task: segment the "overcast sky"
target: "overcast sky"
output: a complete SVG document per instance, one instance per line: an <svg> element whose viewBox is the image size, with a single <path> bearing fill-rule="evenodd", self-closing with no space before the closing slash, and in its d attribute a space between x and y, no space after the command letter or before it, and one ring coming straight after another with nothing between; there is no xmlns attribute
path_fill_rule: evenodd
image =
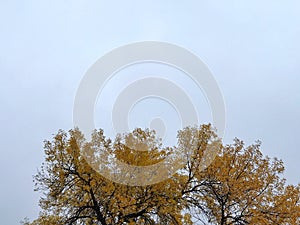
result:
<svg viewBox="0 0 300 225"><path fill-rule="evenodd" d="M283 159L286 166L286 175L288 182L296 184L300 181L299 167L300 82L300 1L255 0L243 1L172 1L94 1L72 0L32 1L0 0L0 103L1 138L0 171L2 172L0 186L0 212L1 224L14 225L26 216L32 219L38 215L38 202L39 194L33 192L32 176L43 161L43 139L50 139L59 128L67 130L72 128L72 113L75 94L82 78L89 67L100 57L112 49L132 42L150 40L164 41L179 45L193 52L208 65L221 89L225 100L227 122L224 143L230 143L235 136L250 144L259 139L263 142L262 149L265 154ZM113 91L113 84L106 92Z"/></svg>

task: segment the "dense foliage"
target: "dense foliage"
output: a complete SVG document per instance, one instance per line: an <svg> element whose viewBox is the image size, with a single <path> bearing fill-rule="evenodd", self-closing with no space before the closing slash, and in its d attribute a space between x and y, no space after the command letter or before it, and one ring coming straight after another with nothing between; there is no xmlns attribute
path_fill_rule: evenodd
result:
<svg viewBox="0 0 300 225"><path fill-rule="evenodd" d="M164 148L156 138L153 131L137 129L131 133L119 136L113 141L105 137L103 130L94 131L92 140L87 143L80 132L76 129L68 132L60 131L56 134L52 141L45 141L45 162L35 178L36 190L41 191L43 195L40 200L41 211L39 218L31 222L22 222L28 225L41 224L45 225L62 224L93 224L110 225L133 224L218 224L222 225L237 224L287 224L296 225L300 224L300 186L286 185L281 175L284 170L283 161L276 159L271 159L262 155L259 143L246 147L242 141L236 139L233 144L225 146L218 144L216 153L205 154L213 143L219 142L215 133L209 125L204 125L199 128L187 128L178 133L178 145L173 147ZM179 146L189 146L196 137L198 141L192 152L183 151L181 157L186 157L186 162L177 173L158 183L144 186L135 186L116 183L98 173L94 168L102 164L108 167L109 157L114 157L125 163L140 166L151 165L162 161L180 148ZM137 151L127 143L131 140L131 146L143 145L146 151Z"/></svg>

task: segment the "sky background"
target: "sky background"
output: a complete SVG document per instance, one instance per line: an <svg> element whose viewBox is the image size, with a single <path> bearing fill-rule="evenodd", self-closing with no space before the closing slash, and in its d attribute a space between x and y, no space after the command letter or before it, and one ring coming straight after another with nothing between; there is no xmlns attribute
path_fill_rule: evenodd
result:
<svg viewBox="0 0 300 225"><path fill-rule="evenodd" d="M257 0L247 1L172 1L94 1L72 0L32 1L0 0L0 118L1 126L0 169L1 173L0 192L0 212L1 224L14 225L27 216L33 220L38 214L38 203L39 193L34 193L32 178L43 161L43 139L49 139L61 128L67 130L72 128L72 114L74 98L79 84L87 69L100 57L112 49L132 42L150 40L164 41L179 45L193 52L207 64L221 88L225 100L227 121L224 142L229 144L235 136L250 144L257 140L261 140L263 153L284 160L286 167L285 175L289 183L300 183L299 169L300 81L300 1ZM112 83L107 93L116 93ZM207 109L203 109L203 115L207 115Z"/></svg>

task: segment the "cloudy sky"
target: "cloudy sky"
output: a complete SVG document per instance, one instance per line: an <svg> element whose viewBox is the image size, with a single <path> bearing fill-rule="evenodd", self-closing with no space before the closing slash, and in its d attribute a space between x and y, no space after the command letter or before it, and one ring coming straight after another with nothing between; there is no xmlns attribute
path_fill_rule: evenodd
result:
<svg viewBox="0 0 300 225"><path fill-rule="evenodd" d="M299 150L300 102L300 4L299 0L281 1L276 0L228 1L99 1L67 0L33 1L0 0L0 98L1 106L0 115L1 127L0 136L1 140L0 167L1 174L0 191L0 212L1 224L16 224L26 216L32 219L38 215L38 203L39 194L33 191L32 176L43 161L43 139L50 139L59 128L67 130L72 128L73 105L76 92L82 78L89 67L100 57L114 48L137 41L154 40L172 43L190 50L205 62L212 72L222 91L226 106L226 128L224 143L230 143L235 136L250 144L259 139L263 142L262 149L265 154L283 159L285 163L287 182L296 184L300 181L298 164L300 156ZM106 94L115 94L119 89L116 82L106 88ZM97 101L97 112L102 109L101 102ZM193 101L203 101L203 96L198 99L194 96ZM207 115L208 109L203 108L202 115ZM149 100L148 104L155 107L155 103Z"/></svg>

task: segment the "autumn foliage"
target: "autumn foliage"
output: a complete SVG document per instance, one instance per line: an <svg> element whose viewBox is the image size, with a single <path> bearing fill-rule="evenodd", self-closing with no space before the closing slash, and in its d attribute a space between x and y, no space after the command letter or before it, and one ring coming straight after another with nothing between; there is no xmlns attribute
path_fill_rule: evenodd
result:
<svg viewBox="0 0 300 225"><path fill-rule="evenodd" d="M103 130L95 131L91 142L86 142L80 131L75 129L68 132L60 131L55 135L52 141L45 141L45 162L34 179L36 183L36 190L42 193L40 201L41 212L39 217L32 222L22 222L28 225L44 224L42 225L69 224L105 225L146 224L164 225L173 224L218 224L222 225L237 224L267 224L296 225L300 224L300 186L286 185L282 175L284 168L282 161L263 156L260 150L260 143L246 147L243 142L237 139L230 145L218 144L216 154L205 154L210 145L219 140L210 125L204 125L199 128L186 128L178 133L178 145L188 146L191 139L197 139L197 145L192 152L182 152L181 157L186 158L186 162L176 174L169 174L168 179L150 185L138 186L122 184L114 182L97 172L94 165L110 167L109 161L112 156L125 163L140 166L152 165L162 161L167 157L178 150L178 146L164 148L155 137L154 131L138 129L128 134L120 135L114 140L105 137ZM142 143L146 151L137 151L126 144L130 140L135 140L132 146ZM85 148L85 154L81 153Z"/></svg>

